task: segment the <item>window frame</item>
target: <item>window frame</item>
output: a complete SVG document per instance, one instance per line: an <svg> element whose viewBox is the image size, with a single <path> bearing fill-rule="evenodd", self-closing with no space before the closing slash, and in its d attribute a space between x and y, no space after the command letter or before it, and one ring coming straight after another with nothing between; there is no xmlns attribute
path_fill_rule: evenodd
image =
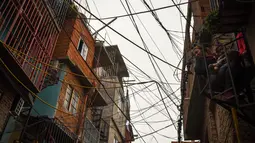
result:
<svg viewBox="0 0 255 143"><path fill-rule="evenodd" d="M84 41L81 37L79 40L79 42L77 48L78 51L84 60L86 61L88 55L88 51L89 49L85 41L85 39ZM82 47L81 45L82 43Z"/></svg>
<svg viewBox="0 0 255 143"><path fill-rule="evenodd" d="M74 114L76 114L79 106L79 95L78 93L72 86L68 85L66 89L66 92L64 101L64 105L62 105L66 108L65 109Z"/></svg>

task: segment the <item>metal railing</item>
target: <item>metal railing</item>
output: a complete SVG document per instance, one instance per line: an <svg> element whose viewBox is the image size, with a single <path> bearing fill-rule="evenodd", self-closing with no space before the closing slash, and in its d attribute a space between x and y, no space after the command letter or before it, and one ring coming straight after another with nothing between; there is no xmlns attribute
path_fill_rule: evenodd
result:
<svg viewBox="0 0 255 143"><path fill-rule="evenodd" d="M99 143L100 139L100 134L98 130L88 118L85 119L84 128L84 136L83 134L84 138L83 143Z"/></svg>
<svg viewBox="0 0 255 143"><path fill-rule="evenodd" d="M48 64L51 60L54 49L60 30L58 27L60 27L64 21L66 13L67 5L68 4L64 5L63 2L57 3L52 0L48 0L49 5L51 4L52 11L55 11L55 17L53 16L46 3L42 0L1 0L0 7L0 39L2 42L16 50L18 52L9 52L15 57L17 62L27 75L37 88L40 90L42 87L45 76L45 71L47 71L47 67L45 64L41 64L42 62ZM39 70L29 65L26 60L34 64ZM37 61L29 59L31 57L35 57ZM58 21L58 25L56 25L56 20ZM61 7L58 5L62 3Z"/></svg>

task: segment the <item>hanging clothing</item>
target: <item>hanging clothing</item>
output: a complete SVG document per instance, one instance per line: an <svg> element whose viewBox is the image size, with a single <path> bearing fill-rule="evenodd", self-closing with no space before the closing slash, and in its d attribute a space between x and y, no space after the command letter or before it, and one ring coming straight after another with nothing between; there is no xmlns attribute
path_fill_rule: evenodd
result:
<svg viewBox="0 0 255 143"><path fill-rule="evenodd" d="M236 39L238 39L237 42L239 53L242 54L246 51L246 47L244 39L242 38L243 36L242 32L241 32L237 34Z"/></svg>

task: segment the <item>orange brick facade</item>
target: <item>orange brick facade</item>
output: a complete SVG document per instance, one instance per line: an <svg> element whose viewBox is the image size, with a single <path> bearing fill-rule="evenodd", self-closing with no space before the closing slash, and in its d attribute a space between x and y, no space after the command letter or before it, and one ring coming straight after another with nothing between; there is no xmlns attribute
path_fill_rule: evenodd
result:
<svg viewBox="0 0 255 143"><path fill-rule="evenodd" d="M82 20L78 18L72 18L65 21L64 27L59 37L54 54L54 58L59 60L64 59L69 60L75 67L76 65L85 77L76 76L68 73L69 72L73 72L67 63L67 72L65 76L64 79L65 82L62 85L57 106L58 109L68 112L64 105L65 98L66 94L66 91L68 84L76 91L77 91L80 97L79 99L78 106L77 110L78 114L74 115L67 114L59 111L56 112L55 117L59 118L70 130L80 136L82 132L85 113L86 112L88 118L92 117L90 116L90 110L86 111L87 100L90 89L80 87L74 85L88 86L92 85L84 85L84 82L81 82L81 80L86 80L86 76L91 83L96 79L93 75L90 69L92 69L94 56L95 52L95 41ZM79 40L82 39L88 47L88 53L85 61L78 50Z"/></svg>
<svg viewBox="0 0 255 143"><path fill-rule="evenodd" d="M88 67L92 68L95 50L95 42L92 36L85 25L82 21L81 19L67 19L65 22L64 27L59 37L54 54L54 58L61 59L65 59L68 57L69 59L73 64L78 66L79 68L83 73L85 75L89 78L91 82L95 79L96 79ZM80 38L82 38L88 47L88 55L87 53L86 63L80 54L77 49L79 42ZM67 35L66 33L68 33L68 37Z"/></svg>
<svg viewBox="0 0 255 143"><path fill-rule="evenodd" d="M83 119L85 111L86 100L88 96L87 93L86 89L80 87L69 85L70 86L79 94L79 100L77 108L77 114L72 115L64 106L64 103L66 94L66 90L68 85L67 83L63 83L61 89L58 102L57 104L57 108L71 114L62 113L64 112L58 111L56 112L55 117L56 117L62 121L69 129L75 133L77 133L81 131L80 128L81 130L80 126L83 121ZM64 81L67 81L72 84L80 85L82 84L77 77L71 74L66 74L64 78ZM66 70L71 72L70 68L67 67Z"/></svg>

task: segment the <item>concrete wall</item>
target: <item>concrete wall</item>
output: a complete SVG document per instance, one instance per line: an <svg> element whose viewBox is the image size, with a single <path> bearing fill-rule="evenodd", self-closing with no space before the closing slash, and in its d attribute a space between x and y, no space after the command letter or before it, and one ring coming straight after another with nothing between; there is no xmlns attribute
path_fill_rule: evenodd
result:
<svg viewBox="0 0 255 143"><path fill-rule="evenodd" d="M104 107L102 118L110 125L108 142L111 143L113 143L115 137L120 143L122 141L121 136L118 134L117 129L114 125L111 119L112 118L113 118L117 125L119 131L121 132L123 138L124 136L125 138L125 127L126 119L117 107L108 96L104 90L101 90L101 94L102 93L105 100L108 105ZM115 102L119 105L121 105L117 103L121 102L121 96L125 95L124 94L124 91L120 88L110 88L106 90L108 93ZM120 84L118 83L113 83L105 82L105 86L108 87L120 87ZM127 103L123 102L121 107L120 107L122 111L126 112L126 109ZM108 79L104 79L104 80L118 82L118 81L117 77L112 77Z"/></svg>

